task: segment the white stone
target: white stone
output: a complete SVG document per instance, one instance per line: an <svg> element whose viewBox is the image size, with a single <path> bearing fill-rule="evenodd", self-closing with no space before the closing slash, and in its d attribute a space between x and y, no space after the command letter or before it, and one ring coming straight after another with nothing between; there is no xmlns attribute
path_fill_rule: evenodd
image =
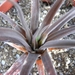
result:
<svg viewBox="0 0 75 75"><path fill-rule="evenodd" d="M3 65L5 65L5 60L2 60L1 63Z"/></svg>

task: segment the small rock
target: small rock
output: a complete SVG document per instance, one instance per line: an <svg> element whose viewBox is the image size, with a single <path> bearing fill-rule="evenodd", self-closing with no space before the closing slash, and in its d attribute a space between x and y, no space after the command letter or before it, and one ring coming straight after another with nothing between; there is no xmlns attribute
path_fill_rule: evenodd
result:
<svg viewBox="0 0 75 75"><path fill-rule="evenodd" d="M2 60L1 63L3 65L5 65L5 60Z"/></svg>

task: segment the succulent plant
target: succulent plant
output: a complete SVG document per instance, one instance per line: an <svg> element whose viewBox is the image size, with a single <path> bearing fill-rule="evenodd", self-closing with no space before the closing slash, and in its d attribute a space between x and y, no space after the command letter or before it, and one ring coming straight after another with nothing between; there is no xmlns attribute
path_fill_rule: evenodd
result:
<svg viewBox="0 0 75 75"><path fill-rule="evenodd" d="M45 71L43 70L46 70L47 74L48 75L57 75L57 74L54 68L50 57L48 53L50 51L54 48L54 49L57 48L63 48L61 49L66 48L75 47L75 40L68 40L68 39L66 40L62 38L70 34L75 32L75 25L69 26L71 27L61 29L61 27L63 27L65 23L69 21L70 20L75 17L75 7L73 7L70 11L65 14L54 23L52 25L51 22L57 11L61 6L65 0L56 0L54 4L51 7L48 13L43 21L41 25L39 25L39 2L40 4L39 0L31 0L31 21L30 25L27 25L26 21L25 21L23 13L19 5L13 0L9 0L15 7L18 11L18 15L22 24L22 26L21 26L17 24L9 17L5 14L1 12L0 11L0 16L2 17L11 24L12 28L8 28L0 27L0 41L4 41L7 44L15 48L20 51L24 52L20 58L16 60L6 73L3 74L6 75L18 75L16 74L23 75L29 75L30 72L32 68L34 63L36 63L38 69L39 75L45 75Z"/></svg>

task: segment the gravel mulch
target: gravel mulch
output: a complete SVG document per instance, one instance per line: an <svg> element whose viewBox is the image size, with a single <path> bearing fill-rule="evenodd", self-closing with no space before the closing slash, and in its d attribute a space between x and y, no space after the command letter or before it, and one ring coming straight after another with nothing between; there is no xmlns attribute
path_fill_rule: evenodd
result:
<svg viewBox="0 0 75 75"><path fill-rule="evenodd" d="M52 55L52 60L56 69L56 70L58 74L59 75L75 75L75 49L73 48L69 48L71 49L67 49L55 50L57 51L53 50L54 51L50 52L51 57ZM22 53L23 52L17 51L17 50L13 48L8 45L6 45L2 42L0 42L0 73L2 73L6 72L17 58L19 58ZM21 7L24 13L25 19L26 20L29 25L30 23L30 14L31 16L30 11L30 0L21 0L19 4ZM45 3L44 5L41 1L40 10L40 19L39 23L41 24L42 21L45 16L50 8L50 7L49 3L47 7ZM52 22L53 23L60 17L71 9L71 6L67 7L66 8L64 4L63 7L60 9L59 9L54 18ZM8 13L5 13L12 18L15 22L21 25L19 18L17 14L17 12L14 7L10 10L9 11ZM10 24L1 17L0 18L0 27L7 27L11 28ZM71 26L69 25L74 25L75 23L75 18L73 19L67 23L66 23L64 27ZM37 70L36 65L35 65L32 70L31 73L32 71L33 75L38 75L38 74ZM75 39L75 34L72 34L66 37L63 38L65 39Z"/></svg>

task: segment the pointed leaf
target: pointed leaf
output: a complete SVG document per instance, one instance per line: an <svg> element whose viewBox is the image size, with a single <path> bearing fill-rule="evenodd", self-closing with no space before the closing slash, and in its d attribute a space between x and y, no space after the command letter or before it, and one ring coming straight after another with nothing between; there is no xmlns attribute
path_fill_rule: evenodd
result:
<svg viewBox="0 0 75 75"><path fill-rule="evenodd" d="M6 73L3 74L6 75L15 75L13 73L17 70L20 72L22 68L22 66L27 56L27 54L22 54L20 58L18 58L12 66L8 69Z"/></svg>
<svg viewBox="0 0 75 75"><path fill-rule="evenodd" d="M18 11L19 16L20 18L21 23L22 22L23 27L25 27L26 24L27 25L24 19L24 16L22 10L18 4L13 0L9 0L15 7ZM28 26L26 26L26 27L27 27Z"/></svg>
<svg viewBox="0 0 75 75"><path fill-rule="evenodd" d="M56 1L48 13L43 22L41 26L35 33L33 37L33 39L36 43L36 41L35 41L38 36L41 37L40 35L42 34L39 35L39 34L45 25L48 25L48 27L53 18L55 14L58 9L62 4L64 1L65 0L56 0Z"/></svg>
<svg viewBox="0 0 75 75"><path fill-rule="evenodd" d="M13 20L6 15L4 13L0 12L0 16L4 18L5 20L9 22L12 27L13 28L21 33L23 33L21 34L25 37L27 36L24 34L26 34L23 28L15 23Z"/></svg>
<svg viewBox="0 0 75 75"><path fill-rule="evenodd" d="M41 56L43 63L47 72L47 75L57 75L57 74L53 66L52 60L51 59L47 51L45 51Z"/></svg>
<svg viewBox="0 0 75 75"><path fill-rule="evenodd" d="M8 40L14 40L15 44L18 40L19 42L17 43L21 44L26 47L26 49L30 51L30 47L25 40L25 38L19 33L18 32L8 28L4 28L0 27L0 41L2 41L6 40L4 41ZM13 42L14 41L12 41L12 42Z"/></svg>
<svg viewBox="0 0 75 75"><path fill-rule="evenodd" d="M36 32L35 31L38 27L38 25L39 21L38 23L39 17L39 0L31 0L31 25L30 25L32 32Z"/></svg>
<svg viewBox="0 0 75 75"><path fill-rule="evenodd" d="M38 54L33 54L29 53L29 54L23 65L23 66L21 70L20 75L29 75L30 70L31 70L33 65L37 59L38 58Z"/></svg>
<svg viewBox="0 0 75 75"><path fill-rule="evenodd" d="M17 25L16 24L13 20L10 19L12 18L10 18L5 14L1 12L0 13L1 18L2 17L7 21L8 21L13 28Z"/></svg>
<svg viewBox="0 0 75 75"><path fill-rule="evenodd" d="M19 45L9 42L5 42L5 44L7 44L17 49L18 50L23 52L26 53L27 51L25 48L25 47Z"/></svg>
<svg viewBox="0 0 75 75"><path fill-rule="evenodd" d="M26 38L26 33L22 27L18 25L18 26L15 27L15 31L16 30L19 32Z"/></svg>
<svg viewBox="0 0 75 75"><path fill-rule="evenodd" d="M44 25L49 25L51 22L55 14L59 8L65 0L56 0L56 1L52 6L45 18L42 24L42 27L46 26Z"/></svg>
<svg viewBox="0 0 75 75"><path fill-rule="evenodd" d="M45 32L43 32L42 36L41 34L41 39L44 39L45 37L45 41L47 39L46 36L47 38L49 34L58 30L66 23L70 20L75 17L75 7L73 8L67 13L57 21L55 23L49 27L48 28Z"/></svg>
<svg viewBox="0 0 75 75"><path fill-rule="evenodd" d="M31 38L30 31L28 27L28 26L25 21L23 13L19 5L13 0L9 0L12 4L13 2L13 4L16 8L18 11L18 15L19 13L20 20L22 24L22 26L23 26L26 33L26 36L30 42Z"/></svg>
<svg viewBox="0 0 75 75"><path fill-rule="evenodd" d="M48 35L47 41L54 40L55 39L59 39L64 37L70 34L75 33L75 25L72 26L68 28L65 28L55 32L51 35L52 34Z"/></svg>
<svg viewBox="0 0 75 75"><path fill-rule="evenodd" d="M53 30L53 32L58 30L66 23L70 20L75 17L75 7L72 8L72 9L60 18L59 19L59 20L54 23L54 24L49 27L45 33L51 33Z"/></svg>
<svg viewBox="0 0 75 75"><path fill-rule="evenodd" d="M40 47L40 49L53 48L64 48L75 47L75 40L51 40L53 41L49 41L45 43L45 44Z"/></svg>
<svg viewBox="0 0 75 75"><path fill-rule="evenodd" d="M38 42L40 38L42 33L45 31L48 26L45 26L39 34L38 37L36 34L38 34L38 33L34 34L33 37L32 42L34 46L35 47L36 47L35 44L38 46Z"/></svg>
<svg viewBox="0 0 75 75"><path fill-rule="evenodd" d="M41 59L38 59L36 62L37 67L38 69L39 75L45 75L44 65L43 64Z"/></svg>

